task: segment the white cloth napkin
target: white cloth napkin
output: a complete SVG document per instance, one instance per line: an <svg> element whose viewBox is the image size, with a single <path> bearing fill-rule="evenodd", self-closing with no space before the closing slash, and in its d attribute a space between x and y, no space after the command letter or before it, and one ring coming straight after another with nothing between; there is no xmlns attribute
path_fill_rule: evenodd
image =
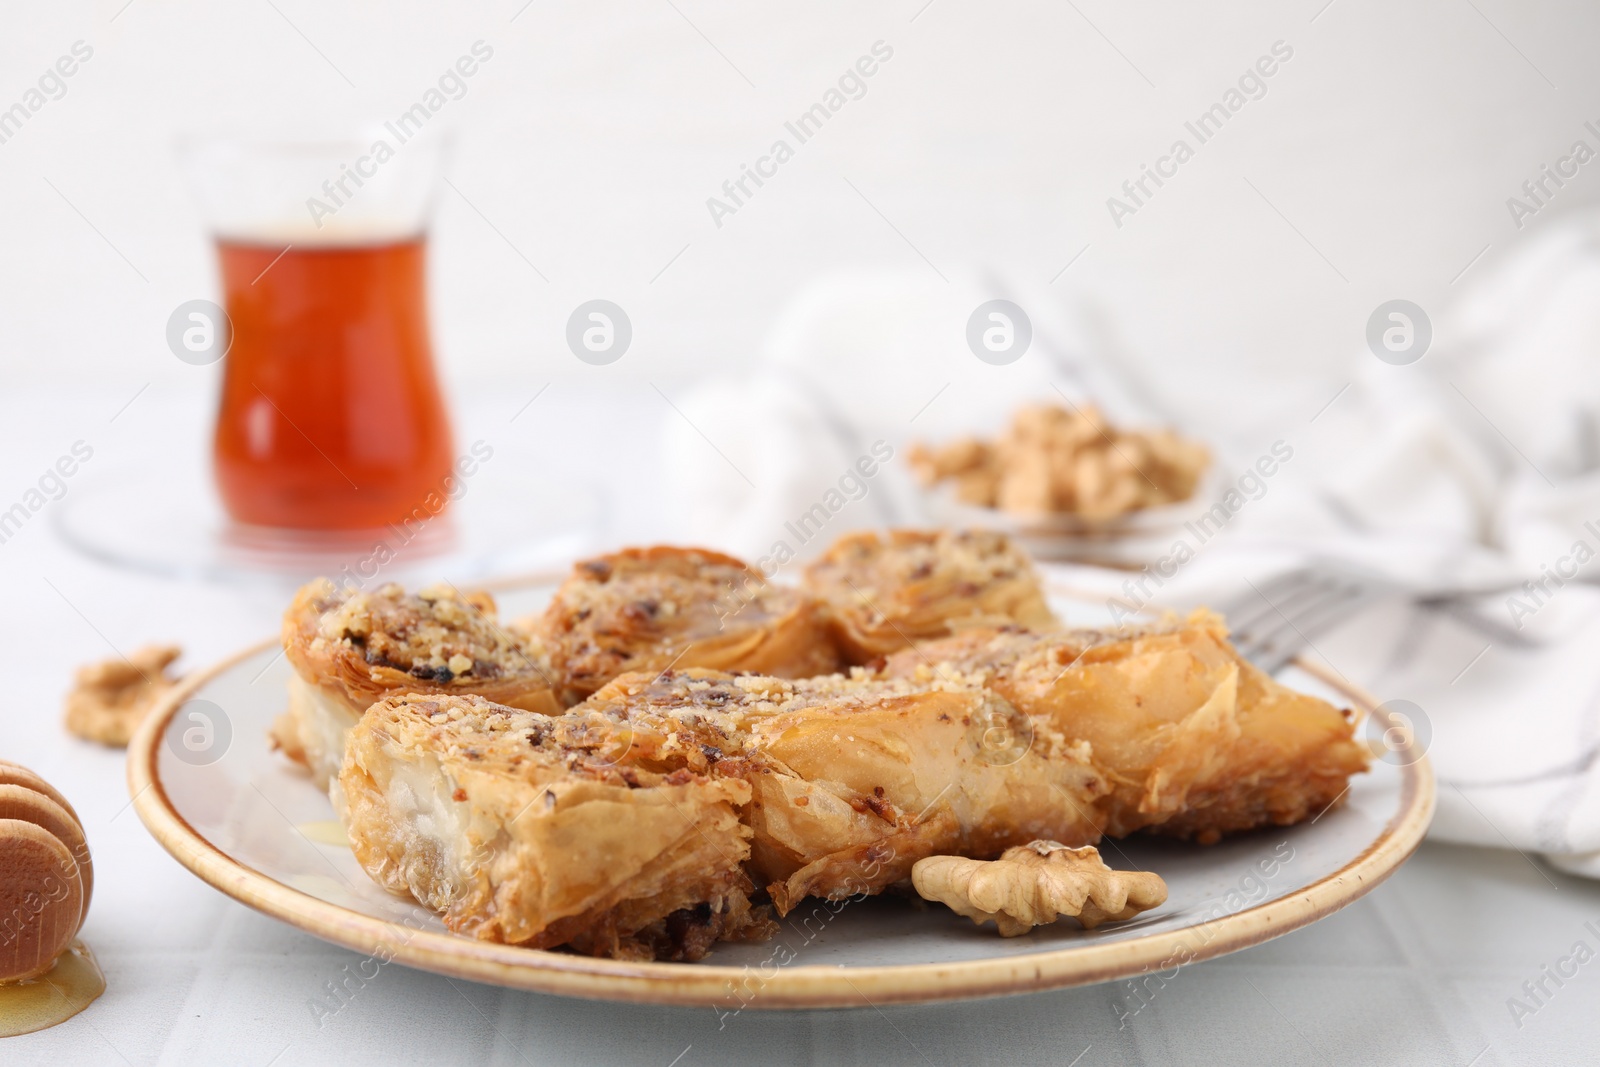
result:
<svg viewBox="0 0 1600 1067"><path fill-rule="evenodd" d="M847 529L927 520L921 492L911 481L902 452L912 440L941 441L961 432L999 430L1017 404L1029 400L1084 402L1091 395L1114 416L1149 420L1148 405L1113 368L1082 359L1090 343L1082 321L1049 292L1010 291L973 273L950 273L949 283L925 273L850 272L823 278L796 296L776 324L763 356L745 379L704 385L674 401L680 417L669 419L663 443L680 537L712 543L757 559L785 538L801 559ZM1024 307L1034 335L1026 356L1007 366L986 365L973 355L965 341L967 320L980 303L998 296ZM877 441L895 453L867 482L867 491L830 514L826 533L801 544L784 526L809 513Z"/></svg>
<svg viewBox="0 0 1600 1067"><path fill-rule="evenodd" d="M1422 591L1513 586L1470 602L1470 609L1517 637L1516 643L1399 596L1315 642L1315 653L1382 700L1408 700L1422 711L1421 731L1441 782L1433 837L1542 854L1564 870L1600 878L1600 600L1600 588L1570 578L1599 578L1600 518L1600 218L1582 216L1519 248L1434 318L1431 350L1414 365L1390 366L1362 348L1353 353L1344 387L1329 385L1326 408L1290 409L1278 420L1254 416L1248 437L1213 441L1226 488L1277 444L1294 454L1268 478L1247 481L1234 519L1150 599L1153 606L1230 600L1287 567L1318 558L1356 564ZM851 528L928 521L928 512L902 461L908 442L996 431L1019 402L1095 399L1115 422L1203 424L1224 405L1260 411L1282 399L1252 397L1247 384L1221 374L1215 395L1185 398L1192 411L1167 412L1140 390L1126 355L1105 359L1107 340L1049 290L1011 289L975 273L942 282L913 275L853 274L825 279L795 300L747 381L705 386L681 399L664 441L684 538L726 546L780 571ZM978 361L964 343L966 318L980 302L998 296L1016 300L1033 320L1034 346L1020 361L1000 368ZM894 450L857 500L844 493L815 510L847 470L878 441ZM1081 574L1116 594L1130 576ZM793 520L826 514L815 530Z"/></svg>

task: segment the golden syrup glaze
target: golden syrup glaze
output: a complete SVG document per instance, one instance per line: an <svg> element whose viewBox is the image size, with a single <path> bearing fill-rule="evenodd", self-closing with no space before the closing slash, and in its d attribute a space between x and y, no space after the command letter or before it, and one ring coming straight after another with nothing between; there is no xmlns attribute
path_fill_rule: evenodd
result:
<svg viewBox="0 0 1600 1067"><path fill-rule="evenodd" d="M106 987L105 977L91 950L81 939L75 939L50 970L34 978L18 982L0 984L0 1038L22 1035L55 1026L75 1016L101 995Z"/></svg>

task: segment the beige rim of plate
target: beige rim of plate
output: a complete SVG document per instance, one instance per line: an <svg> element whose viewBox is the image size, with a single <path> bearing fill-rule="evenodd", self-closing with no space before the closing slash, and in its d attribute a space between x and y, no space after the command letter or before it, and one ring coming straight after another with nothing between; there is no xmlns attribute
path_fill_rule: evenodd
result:
<svg viewBox="0 0 1600 1067"><path fill-rule="evenodd" d="M164 791L158 769L159 742L178 707L211 679L277 643L269 640L189 675L160 701L141 725L128 749L128 782L138 816L162 846L202 880L244 904L336 944L443 975L525 990L587 998L702 1007L719 1002L750 977L745 969L713 965L617 961L497 944L451 934L411 929L312 897L236 861L197 832L175 809ZM1194 926L1101 944L1093 943L1026 955L946 963L849 967L800 966L781 968L761 982L760 994L747 1007L776 1009L850 1007L999 996L1096 983L1235 952L1305 926L1361 898L1394 872L1420 844L1434 811L1434 774L1425 756L1401 768L1400 807L1379 836L1344 867L1286 897ZM1377 712L1376 701L1338 677L1298 659L1295 664L1342 694L1368 715Z"/></svg>

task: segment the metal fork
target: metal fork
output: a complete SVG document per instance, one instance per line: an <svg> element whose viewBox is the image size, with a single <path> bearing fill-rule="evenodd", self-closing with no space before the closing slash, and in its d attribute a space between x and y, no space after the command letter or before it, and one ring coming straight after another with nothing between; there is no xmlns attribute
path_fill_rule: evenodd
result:
<svg viewBox="0 0 1600 1067"><path fill-rule="evenodd" d="M1442 612L1496 642L1515 647L1527 647L1534 643L1525 635L1470 608L1460 594L1423 596L1386 577L1333 561L1319 561L1285 572L1257 585L1235 599L1217 604L1216 609L1227 619L1236 648L1246 658L1270 674L1284 667L1299 651L1379 600L1403 596L1424 607Z"/></svg>
<svg viewBox="0 0 1600 1067"><path fill-rule="evenodd" d="M1235 646L1243 657L1270 674L1275 673L1318 637L1346 621L1362 609L1395 591L1384 583L1338 568L1317 564L1285 572L1257 585L1233 600L1215 605L1229 624Z"/></svg>

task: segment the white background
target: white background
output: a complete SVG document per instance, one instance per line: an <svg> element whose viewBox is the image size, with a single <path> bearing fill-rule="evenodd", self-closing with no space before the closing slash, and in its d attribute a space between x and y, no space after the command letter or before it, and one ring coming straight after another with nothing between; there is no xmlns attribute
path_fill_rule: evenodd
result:
<svg viewBox="0 0 1600 1067"><path fill-rule="evenodd" d="M167 315L183 300L217 293L212 257L171 148L187 132L337 132L403 111L479 38L496 50L463 97L440 112L461 138L450 178L464 196L446 190L434 226L434 308L442 362L458 391L505 380L681 381L746 364L794 289L823 272L858 265L956 270L968 264L1043 284L1088 246L1049 291L1104 309L1107 354L1135 361L1169 397L1221 375L1249 375L1240 402L1260 406L1329 393L1375 305L1398 296L1438 310L1469 263L1480 272L1519 237L1504 201L1600 118L1600 8L1590 4L1468 0L1114 4L905 2L766 5L657 0L428 5L254 0L232 5L118 0L11 9L0 33L1 107L80 38L96 55L0 152L6 250L0 265L6 324L0 371L8 383L83 377L177 388L204 377L172 360L162 338ZM745 208L716 228L704 203L880 39L895 57ZM1295 57L1135 216L1116 229L1105 204L1279 39ZM567 313L596 295L619 302L635 321L635 354L611 368L585 368L561 344ZM1532 225L1598 196L1593 166L1566 187Z"/></svg>
<svg viewBox="0 0 1600 1067"><path fill-rule="evenodd" d="M612 542L660 536L653 447L667 410L647 383L674 390L745 369L762 353L773 320L800 286L839 269L1002 273L1094 310L1102 356L1129 362L1168 400L1225 395L1213 419L1266 423L1279 411L1314 412L1342 383L1372 308L1398 296L1438 310L1519 240L1504 201L1600 118L1600 6L1477 0L1112 5L1108 2L752 5L698 0L473 5L113 2L9 7L0 16L0 108L81 38L95 57L0 150L0 478L9 504L76 438L92 439L108 463L156 443L200 445L216 373L177 362L163 340L167 317L180 302L217 293L211 251L171 150L185 132L336 132L404 110L479 38L496 54L444 114L460 141L433 232L432 299L440 357L453 398L502 420L547 381L557 383L519 442L541 461L598 478L622 469L635 487L605 534ZM136 580L70 556L40 516L0 550L0 570L16 604L1 631L16 662L0 753L41 769L79 804L102 875L87 935L112 978L107 998L66 1028L0 1045L4 1063L495 1063L803 1061L942 1063L1080 1061L1516 1063L1573 1062L1594 1039L1600 978L1586 972L1520 1031L1508 1023L1504 1001L1600 917L1595 886L1541 870L1513 853L1430 846L1390 884L1336 919L1272 945L1196 969L1130 1033L1117 1030L1107 987L956 1007L745 1017L722 1033L711 1014L579 1004L470 986L394 969L327 1029L315 1028L306 1001L352 957L230 903L176 867L126 811L119 754L64 738L57 711L72 665L153 639L178 639L198 664L271 630L282 595ZM704 203L881 38L895 57L736 217L715 228ZM1295 57L1143 210L1116 229L1104 204L1280 38ZM634 322L634 349L615 365L590 368L566 351L562 329L573 306L599 296L623 304ZM1597 164L1568 185L1523 235L1600 196ZM938 381L890 399L916 409Z"/></svg>

